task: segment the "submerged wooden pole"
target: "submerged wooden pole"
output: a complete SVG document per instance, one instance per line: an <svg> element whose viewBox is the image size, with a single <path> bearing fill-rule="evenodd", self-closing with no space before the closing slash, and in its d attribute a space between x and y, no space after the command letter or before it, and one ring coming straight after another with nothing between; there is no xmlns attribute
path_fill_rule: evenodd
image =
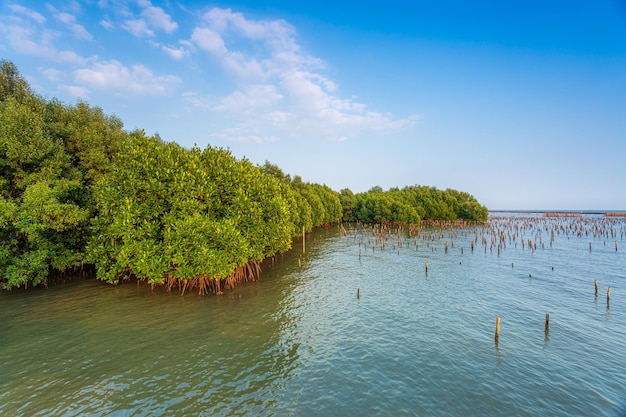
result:
<svg viewBox="0 0 626 417"><path fill-rule="evenodd" d="M497 316L496 319L495 340L495 341L497 344L499 340L500 326L500 316Z"/></svg>
<svg viewBox="0 0 626 417"><path fill-rule="evenodd" d="M545 331L546 333L549 332L549 326L550 316L548 312L546 313L545 326Z"/></svg>
<svg viewBox="0 0 626 417"><path fill-rule="evenodd" d="M360 288L357 288L357 299L360 299Z"/></svg>
<svg viewBox="0 0 626 417"><path fill-rule="evenodd" d="M428 271L428 261L426 261L425 264L425 270L427 274Z"/></svg>
<svg viewBox="0 0 626 417"><path fill-rule="evenodd" d="M598 285L598 280L596 280L598 279L594 280L595 290L595 295L597 298L598 293L598 289L599 283Z"/></svg>
<svg viewBox="0 0 626 417"><path fill-rule="evenodd" d="M611 293L610 292L611 287L609 285L607 292L607 306L609 305Z"/></svg>

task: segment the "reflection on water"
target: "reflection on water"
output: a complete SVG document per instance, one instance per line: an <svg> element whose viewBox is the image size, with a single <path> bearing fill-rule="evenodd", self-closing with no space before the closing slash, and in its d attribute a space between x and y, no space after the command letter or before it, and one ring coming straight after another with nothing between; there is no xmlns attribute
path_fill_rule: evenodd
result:
<svg viewBox="0 0 626 417"><path fill-rule="evenodd" d="M348 228L345 236L336 227L320 230L308 236L305 255L297 242L293 250L265 263L260 281L238 287L222 296L179 295L133 282L112 286L88 279L44 289L0 294L0 415L21 416L46 415L80 416L85 415L259 415L336 416L365 415L614 415L626 399L626 322L624 292L625 254L601 243L607 236L578 235L564 223L552 240L550 230L521 225L512 235L499 235L495 245L481 241L481 231L423 231L419 237L393 231L386 236L384 248L377 244L370 230ZM611 306L593 296L593 279L612 289ZM497 315L503 317L499 342L494 344L494 322ZM545 311L550 311L550 329L545 328ZM621 240L622 222L613 227ZM528 239L538 246L529 250Z"/></svg>

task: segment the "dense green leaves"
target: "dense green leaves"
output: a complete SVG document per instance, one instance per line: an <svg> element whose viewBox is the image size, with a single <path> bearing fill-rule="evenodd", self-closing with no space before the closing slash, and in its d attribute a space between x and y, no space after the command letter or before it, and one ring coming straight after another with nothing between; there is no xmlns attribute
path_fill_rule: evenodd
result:
<svg viewBox="0 0 626 417"><path fill-rule="evenodd" d="M401 223L417 223L421 220L446 220L450 221L460 219L483 222L487 219L488 212L486 208L478 203L471 195L451 189L443 191L434 187L420 186L406 187L402 189L395 188L384 192L382 188L377 186L364 193L354 194L348 189L342 190L339 195L343 209L343 220L348 221L357 221L369 223L384 223L388 222Z"/></svg>
<svg viewBox="0 0 626 417"><path fill-rule="evenodd" d="M347 189L337 193L325 185L304 182L299 176L292 177L267 161L261 168L244 159L238 160L227 150L212 147L187 149L146 135L143 130L125 132L121 120L83 102L70 106L36 96L12 63L0 60L0 286L8 288L46 284L50 275L74 270L88 264L95 266L97 277L113 284L131 276L156 284L197 282L198 286L215 284L218 292L222 279L227 282L264 259L290 249L292 236L343 219L348 221L416 223L423 219L452 219L486 220L487 210L468 194L452 190L441 191L431 187L409 187L384 191L380 186L356 195Z"/></svg>
<svg viewBox="0 0 626 417"><path fill-rule="evenodd" d="M157 138L135 136L115 157L110 171L93 188L99 214L94 220L95 232L89 245L89 257L96 264L98 277L111 283L134 275L151 283L163 283L170 276L184 281L201 276L219 280L224 279L251 261L259 261L290 248L293 231L290 201L285 195L286 189L279 179L263 174L262 170L246 160L237 160L226 150L211 147L187 150L174 143L165 143Z"/></svg>
<svg viewBox="0 0 626 417"><path fill-rule="evenodd" d="M77 107L66 106L54 101L47 102L33 93L12 63L2 62L0 69L0 283L8 288L46 283L50 274L72 270L82 266L85 260L85 247L90 234L90 221L93 211L93 203L89 182L106 169L116 141L126 138L120 123L111 123L111 119L103 118L95 121L94 125L100 127L100 133L93 135L90 141L84 140L79 147L71 145L74 137L87 138L85 133L72 133L68 126L86 126L78 117L78 109L83 114L101 114L100 109L92 109L85 105ZM83 154L89 154L98 164L85 165ZM105 129L114 139L105 146L106 141L102 134Z"/></svg>

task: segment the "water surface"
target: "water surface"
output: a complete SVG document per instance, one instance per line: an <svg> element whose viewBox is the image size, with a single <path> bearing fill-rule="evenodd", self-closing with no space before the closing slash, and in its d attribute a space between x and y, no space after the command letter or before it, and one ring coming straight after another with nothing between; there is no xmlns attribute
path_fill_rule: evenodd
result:
<svg viewBox="0 0 626 417"><path fill-rule="evenodd" d="M590 224L581 236L566 227L559 230L550 246L550 231L539 228L518 229L516 240L505 238L505 246L491 246L491 233L484 247L480 231L472 253L470 242L476 238L472 228L451 235L448 229L410 238L406 231L386 233L384 250L374 245L372 230L347 228L345 236L336 225L308 235L305 255L296 241L293 250L264 264L260 281L245 284L220 296L179 295L133 282L112 286L89 278L42 289L0 293L0 416L85 416L231 415L270 416L455 415L478 416L595 416L624 414L626 399L626 245L623 219L606 228L617 235L595 235ZM501 316L500 343L494 343L495 316ZM600 296L594 296L594 279L599 280ZM545 333L545 314L550 312L550 329ZM605 292L610 285L612 297L608 307ZM536 250L529 249L527 239L537 243Z"/></svg>

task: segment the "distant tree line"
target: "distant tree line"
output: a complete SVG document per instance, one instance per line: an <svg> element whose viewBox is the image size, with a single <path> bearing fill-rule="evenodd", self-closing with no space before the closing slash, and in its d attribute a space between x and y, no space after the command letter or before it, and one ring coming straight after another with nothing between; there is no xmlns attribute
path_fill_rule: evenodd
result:
<svg viewBox="0 0 626 417"><path fill-rule="evenodd" d="M401 223L416 224L423 220L445 220L450 221L461 219L469 221L482 222L486 221L488 216L488 209L483 206L470 194L451 189L443 191L433 187L416 185L402 188L392 188L386 191L377 185L366 192L355 194L348 189L340 190L339 197L342 205L344 221L371 223Z"/></svg>
<svg viewBox="0 0 626 417"><path fill-rule="evenodd" d="M84 268L95 270L96 277L112 284L131 277L183 291L195 287L201 292L218 292L241 281L255 279L261 260L290 249L293 237L313 228L340 221L417 223L422 219L451 219L486 220L486 209L467 194L449 190L443 192L429 187L410 187L383 192L379 187L356 195L346 189L338 193L324 185L304 182L299 176L291 177L269 162L257 167L245 158L238 160L228 150L212 147L187 149L177 144L163 141L158 135L148 137L143 130L124 131L122 120L84 102L70 105L36 95L12 62L0 60L0 285L6 289L47 284L50 277L72 273Z"/></svg>

